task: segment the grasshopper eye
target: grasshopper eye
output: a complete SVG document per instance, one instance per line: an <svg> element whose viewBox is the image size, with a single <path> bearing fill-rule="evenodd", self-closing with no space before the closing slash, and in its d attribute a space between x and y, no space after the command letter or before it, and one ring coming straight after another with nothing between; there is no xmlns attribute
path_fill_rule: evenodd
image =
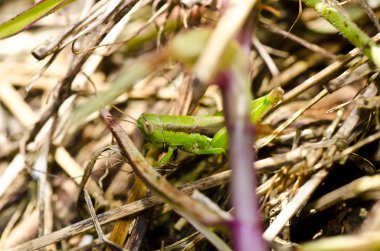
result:
<svg viewBox="0 0 380 251"><path fill-rule="evenodd" d="M143 123L143 128L144 130L148 135L152 135L154 132L154 128L152 124L150 122L146 121Z"/></svg>

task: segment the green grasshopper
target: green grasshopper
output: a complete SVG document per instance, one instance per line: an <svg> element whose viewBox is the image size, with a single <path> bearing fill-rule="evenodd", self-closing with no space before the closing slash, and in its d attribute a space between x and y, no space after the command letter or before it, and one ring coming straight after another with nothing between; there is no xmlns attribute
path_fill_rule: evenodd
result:
<svg viewBox="0 0 380 251"><path fill-rule="evenodd" d="M161 148L168 149L167 153L159 160L159 165L163 165L167 163L176 149L180 149L187 152L195 154L225 154L228 149L228 137L227 130L224 124L224 116L177 116L149 114L142 114L137 121L138 128L147 142L153 145ZM282 100L283 92L282 88L275 88L268 94L252 101L250 108L251 111L250 116L252 123L260 122L264 115Z"/></svg>

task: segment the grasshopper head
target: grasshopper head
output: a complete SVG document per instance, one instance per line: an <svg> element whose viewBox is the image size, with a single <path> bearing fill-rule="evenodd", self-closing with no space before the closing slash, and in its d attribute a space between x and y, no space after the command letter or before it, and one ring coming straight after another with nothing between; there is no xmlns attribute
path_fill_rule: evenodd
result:
<svg viewBox="0 0 380 251"><path fill-rule="evenodd" d="M162 128L158 125L160 125L160 120L158 116L159 115L151 114L143 114L138 118L137 123L137 125L139 129L146 141L153 144L158 146L162 146L163 145L162 134Z"/></svg>
<svg viewBox="0 0 380 251"><path fill-rule="evenodd" d="M143 135L144 137L148 137L152 135L154 132L154 126L152 122L153 121L148 120L145 116L147 115L143 114L138 118L137 123L138 127L140 131Z"/></svg>

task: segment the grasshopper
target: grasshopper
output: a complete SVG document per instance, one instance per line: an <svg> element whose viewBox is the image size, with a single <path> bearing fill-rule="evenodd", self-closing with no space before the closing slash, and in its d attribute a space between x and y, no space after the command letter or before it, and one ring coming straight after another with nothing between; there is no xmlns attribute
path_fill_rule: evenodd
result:
<svg viewBox="0 0 380 251"><path fill-rule="evenodd" d="M187 152L195 154L225 154L228 149L228 137L227 130L224 124L224 116L177 116L149 114L142 114L137 121L138 127L144 138L148 143L161 148L168 149L167 153L159 160L159 165L163 165L167 163L176 149L180 149ZM252 101L250 108L250 118L253 124L261 121L264 115L281 101L283 96L283 90L280 88L275 88L268 94Z"/></svg>

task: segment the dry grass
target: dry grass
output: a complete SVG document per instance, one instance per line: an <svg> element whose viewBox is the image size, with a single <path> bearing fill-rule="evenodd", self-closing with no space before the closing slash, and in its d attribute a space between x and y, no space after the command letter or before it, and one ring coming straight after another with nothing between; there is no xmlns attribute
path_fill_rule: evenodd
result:
<svg viewBox="0 0 380 251"><path fill-rule="evenodd" d="M211 244L166 204L162 203L162 196L150 193L134 174L131 167L120 154L105 123L100 119L97 109L104 106L109 109L132 139L135 146L142 150L144 142L134 123L126 123L144 113L181 115L190 114L212 114L222 109L222 99L216 86L194 85L194 76L179 63L171 60L160 61L168 43L181 32L212 26L215 31L193 72L206 82L212 78L218 54L235 35L255 1L248 1L246 8L229 9L219 1L202 1L190 7L175 1L131 1L79 1L41 21L32 29L0 42L0 233L0 249L29 250L41 248L70 250L105 249L96 232L86 204L80 194L81 181L87 166L92 168L86 187L93 199L99 222L108 239L130 250L211 250ZM373 65L311 10L306 8L288 36L286 32L296 19L298 3L287 1L267 1L255 7L255 34L251 54L251 89L254 96L261 96L280 85L285 91L284 101L262 121L273 128L272 134L256 139L257 159L255 164L265 240L275 249L332 250L376 250L379 233L379 187L377 167L380 162L378 89L379 79ZM187 194L199 189L225 212L231 209L228 185L231 172L224 156L197 156L179 151L167 166L156 169L171 183ZM358 4L351 2L343 6L370 36L377 35L376 27ZM317 243L301 244L314 239L352 234L353 243L346 243L344 239L328 242L323 248ZM150 148L145 158L155 164L161 152ZM228 244L233 243L226 229L216 229L216 233ZM21 1L9 1L0 5L0 13L7 13L11 5ZM378 16L380 6L375 0L371 8ZM79 107L86 107L86 116L77 113ZM37 62L31 55L30 51L41 60ZM49 43L43 43L49 37Z"/></svg>

